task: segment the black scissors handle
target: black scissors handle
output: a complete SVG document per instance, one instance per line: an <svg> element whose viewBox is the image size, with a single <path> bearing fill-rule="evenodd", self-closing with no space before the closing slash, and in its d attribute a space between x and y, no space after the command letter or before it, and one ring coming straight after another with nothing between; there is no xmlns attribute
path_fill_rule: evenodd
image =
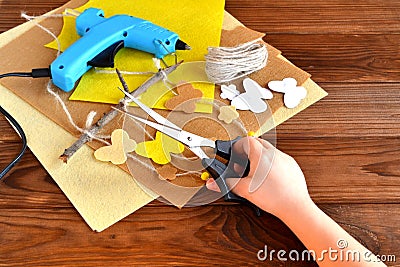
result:
<svg viewBox="0 0 400 267"><path fill-rule="evenodd" d="M233 164L236 163L241 166L243 167L243 172L234 176L230 176L232 177L240 178L248 176L250 169L250 163L248 159L246 158L241 157L236 154L232 152L233 145L243 137L239 136L233 140L224 141L222 140L218 140L214 143L216 143L215 154L223 158L228 161L228 167L232 167L229 169L233 170Z"/></svg>
<svg viewBox="0 0 400 267"><path fill-rule="evenodd" d="M227 141L217 140L216 143L215 154L227 160L228 162L226 165L217 159L203 159L202 162L203 165L210 174L215 180L224 197L224 200L228 202L234 202L246 204L252 206L255 210L257 216L261 215L260 209L256 206L248 201L248 200L237 195L232 192L227 184L226 179L229 178L240 178L248 176L250 169L250 161L246 158L239 157L232 153L232 148L235 143L241 139L241 137L237 137L236 139ZM234 171L234 166L235 162L243 167L243 173L238 174L238 173Z"/></svg>

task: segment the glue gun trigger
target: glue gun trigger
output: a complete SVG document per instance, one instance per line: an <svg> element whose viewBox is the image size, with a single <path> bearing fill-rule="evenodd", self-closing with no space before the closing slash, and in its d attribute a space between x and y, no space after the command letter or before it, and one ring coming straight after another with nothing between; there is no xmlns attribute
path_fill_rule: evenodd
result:
<svg viewBox="0 0 400 267"><path fill-rule="evenodd" d="M124 46L124 41L119 41L108 47L87 63L90 66L95 67L108 68L106 67L113 68L114 68L114 59L119 50L123 48Z"/></svg>

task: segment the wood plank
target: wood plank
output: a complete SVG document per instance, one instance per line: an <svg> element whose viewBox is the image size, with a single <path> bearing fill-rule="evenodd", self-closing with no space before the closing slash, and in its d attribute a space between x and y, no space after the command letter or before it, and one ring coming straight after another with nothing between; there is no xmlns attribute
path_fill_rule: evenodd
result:
<svg viewBox="0 0 400 267"><path fill-rule="evenodd" d="M18 135L14 130L3 114L0 113L0 130L1 128L0 135L0 144L1 146L2 142L17 142L21 140Z"/></svg>
<svg viewBox="0 0 400 267"><path fill-rule="evenodd" d="M344 84L354 82L387 83L400 82L400 41L399 34L306 34L288 34L268 34L264 39L270 44L283 51L283 55L300 68L312 74L312 79L318 83L327 82L335 82Z"/></svg>
<svg viewBox="0 0 400 267"><path fill-rule="evenodd" d="M69 0L61 0L47 1L35 0L31 1L27 0L2 0L0 3L0 16L1 20L0 27L0 33L17 26L27 21L21 17L21 12L25 12L29 15L34 15L36 16L41 15L61 6Z"/></svg>
<svg viewBox="0 0 400 267"><path fill-rule="evenodd" d="M52 265L75 266L83 263L87 266L107 266L116 265L121 266L136 265L159 266L172 265L210 266L206 259L212 259L212 263L224 266L247 266L261 263L257 258L257 252L267 244L268 249L289 251L293 249L301 252L305 249L301 243L285 225L274 217L267 214L260 218L256 218L251 210L240 206L228 207L215 206L211 207L190 208L179 211L172 207L147 207L101 233L92 233L73 209L38 210L24 209L1 210L0 223L2 230L0 236L5 245L0 247L0 264L18 266L37 266ZM398 254L400 245L400 232L398 228L399 223L400 209L398 205L325 205L320 208L339 222L343 227L375 253L384 254ZM275 257L273 262L265 262L269 266L288 266L288 262L281 262ZM294 262L294 266L315 266L309 263ZM382 216L390 213L393 215L382 220ZM155 214L163 214L159 219Z"/></svg>
<svg viewBox="0 0 400 267"><path fill-rule="evenodd" d="M236 17L247 26L257 31L269 33L317 34L321 33L328 34L338 33L343 34L366 34L398 33L400 29L400 18L397 13L400 8L400 1L396 0L390 1L375 1L371 0L351 1L335 0L331 1L317 0L296 1L296 0L279 1L259 0L261 1L244 0L226 1L226 10Z"/></svg>
<svg viewBox="0 0 400 267"><path fill-rule="evenodd" d="M400 203L400 154L399 139L393 138L345 138L341 137L333 138L289 138L278 139L278 148L294 157L303 169L306 177L310 193L316 203ZM6 179L0 187L0 208L58 208L71 207L71 205L51 178L42 168L40 164L29 151L20 163L13 170L11 179ZM155 201L154 206L163 206L164 204ZM223 202L218 202L217 205L230 205Z"/></svg>
<svg viewBox="0 0 400 267"><path fill-rule="evenodd" d="M330 94L319 102L285 122L276 129L279 134L279 138L290 138L341 137L343 138L352 137L357 139L371 137L386 137L399 138L400 132L400 126L399 122L400 114L400 95L399 84L395 83L360 83L349 84L329 83L321 83L321 86Z"/></svg>
<svg viewBox="0 0 400 267"><path fill-rule="evenodd" d="M309 138L303 139L299 138L281 139L278 140L278 148L294 157L302 168L306 178L310 193L315 202L320 203L400 203L400 153L399 138L390 139L386 138L375 139L363 138L356 139L352 138L337 137L339 138Z"/></svg>
<svg viewBox="0 0 400 267"><path fill-rule="evenodd" d="M0 161L0 170L2 170L10 163L14 160L14 158L18 156L22 148L22 142L6 142L0 141L0 150L2 151Z"/></svg>
<svg viewBox="0 0 400 267"><path fill-rule="evenodd" d="M353 33L357 34L368 33L380 34L383 33L398 33L400 29L400 19L397 12L400 7L400 1L374 1L368 0L347 2L339 0L326 2L322 0L315 1L313 0L301 1L301 2L293 0L287 1L273 1L263 0L254 2L249 0L226 1L226 9L235 16L239 18L245 25L261 32L274 33L299 33L303 34L318 33L322 32L327 33ZM20 17L19 10L24 11L37 15L42 14L64 4L67 0L59 0L50 2L21 0L17 1L9 0L4 0L0 2L0 14L2 18L2 23L0 27L0 32L16 26L24 22ZM254 14L262 14L262 16L254 16Z"/></svg>
<svg viewBox="0 0 400 267"><path fill-rule="evenodd" d="M243 217L243 211L239 207L232 209L220 207L192 208L179 211L172 207L165 207L157 208L153 207L139 210L135 216L131 216L101 233L94 233L90 231L79 216L71 209L47 210L2 210L0 217L1 226L4 231L0 233L1 239L9 245L0 247L0 264L18 263L22 266L35 266L52 265L75 266L83 263L87 266L143 266L187 265L196 266L210 266L204 258L213 259L214 263L225 265L245 265L249 262L257 263L256 252L263 248L266 240L270 240L270 246L278 248L291 247L301 250L305 249L295 237L280 221L271 216L266 216L261 219L254 218L251 211L244 212L247 216ZM275 259L270 266L283 266L283 264ZM162 214L162 219L156 219L154 214ZM296 266L311 266L304 263ZM285 243L277 241L279 236ZM29 231L29 237L23 232ZM259 230L263 235L258 235Z"/></svg>
<svg viewBox="0 0 400 267"><path fill-rule="evenodd" d="M333 219L337 222L348 232L361 243L377 254L389 256L390 255L396 255L396 262L385 262L389 266L400 266L399 258L400 254L400 241L398 237L400 233L398 225L400 225L400 209L398 204L370 205L372 204L362 204L358 205L321 205L320 208Z"/></svg>

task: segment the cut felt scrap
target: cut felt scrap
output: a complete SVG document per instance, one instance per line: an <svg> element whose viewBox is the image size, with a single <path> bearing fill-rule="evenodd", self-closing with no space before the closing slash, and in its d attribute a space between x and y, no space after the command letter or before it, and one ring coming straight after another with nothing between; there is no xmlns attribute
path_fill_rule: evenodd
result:
<svg viewBox="0 0 400 267"><path fill-rule="evenodd" d="M199 90L193 87L194 86L190 83L186 83L186 84L179 85L176 89L177 93L177 95L166 101L165 106L167 109L175 111L183 111L186 113L191 113L195 112L196 108L196 101L198 101L203 95L202 91Z"/></svg>
<svg viewBox="0 0 400 267"><path fill-rule="evenodd" d="M138 155L149 158L158 164L163 165L167 164L171 161L171 157L170 153L178 154L184 152L184 145L172 138L157 131L155 139L151 141L147 141L139 143L135 151Z"/></svg>
<svg viewBox="0 0 400 267"><path fill-rule="evenodd" d="M186 62L203 61L209 46L219 46L224 13L224 0L212 0L196 1L196 8L192 8L193 0L172 0L168 1L156 0L152 1L138 0L134 2L127 0L118 1L118 5L112 0L92 0L75 10L82 11L89 7L95 7L104 10L106 18L118 14L126 14L141 18L177 33L182 40L191 46L191 51L176 51L178 58ZM121 94L115 88L120 85L117 75L100 73L91 68L82 78L70 98L72 100L118 104ZM115 58L115 66L121 70L135 72L142 72L157 71L152 60L154 55L133 49L125 48L118 52ZM74 19L65 16L63 29L59 37L62 49L66 48L79 38L76 32ZM141 85L149 76L143 75L126 75L126 80L130 88L134 89ZM166 94L161 96L161 101L155 101L147 98L147 102L143 101L148 106L160 109L165 109L163 103L172 95ZM214 95L214 84L202 84L199 88L208 99L212 99ZM164 59L171 65L174 61L174 57L170 55ZM57 49L57 43L53 42L47 45L52 48ZM155 99L159 99L160 95L154 95Z"/></svg>
<svg viewBox="0 0 400 267"><path fill-rule="evenodd" d="M104 161L109 161L116 165L122 164L126 162L127 158L127 153L134 152L138 144L134 140L130 139L128 133L122 129L117 129L112 132L111 136L111 140L112 144L109 146L105 146L98 149L94 152L94 155L97 160Z"/></svg>
<svg viewBox="0 0 400 267"><path fill-rule="evenodd" d="M156 169L159 175L159 178L162 180L169 180L171 181L176 179L176 174L178 170L170 165L168 164Z"/></svg>
<svg viewBox="0 0 400 267"><path fill-rule="evenodd" d="M238 118L239 118L239 114L234 106L223 106L221 107L220 108L220 113L218 117L219 120L223 121L228 124L232 123L232 122Z"/></svg>

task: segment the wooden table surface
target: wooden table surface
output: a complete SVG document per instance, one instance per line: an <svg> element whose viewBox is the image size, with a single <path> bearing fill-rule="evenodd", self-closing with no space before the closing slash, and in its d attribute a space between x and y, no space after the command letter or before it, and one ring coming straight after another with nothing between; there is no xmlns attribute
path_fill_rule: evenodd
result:
<svg viewBox="0 0 400 267"><path fill-rule="evenodd" d="M400 266L400 32L400 0L363 0L357 1L335 0L274 1L226 0L226 10L252 29L267 33L265 40L282 51L284 55L296 65L312 74L312 78L329 92L329 96L283 124L277 127L278 148L295 157L304 171L312 199L330 216L372 251L383 256L396 255L397 262L386 262L391 266ZM266 245L272 250L304 250L303 245L287 227L275 217L267 215L257 219L247 207L219 202L206 206L179 210L155 201L101 233L92 232L35 157L28 151L21 161L0 185L0 266L70 266L89 265L93 266L180 265L208 266L213 264L241 266L263 264L267 266L315 266L310 262L281 262L277 258L263 263L257 260L257 252ZM32 14L41 14L63 4L67 0L2 0L0 4L0 33L24 22L18 16L22 10ZM17 154L21 141L5 119L0 117L0 169ZM18 61L18 50L14 55Z"/></svg>

